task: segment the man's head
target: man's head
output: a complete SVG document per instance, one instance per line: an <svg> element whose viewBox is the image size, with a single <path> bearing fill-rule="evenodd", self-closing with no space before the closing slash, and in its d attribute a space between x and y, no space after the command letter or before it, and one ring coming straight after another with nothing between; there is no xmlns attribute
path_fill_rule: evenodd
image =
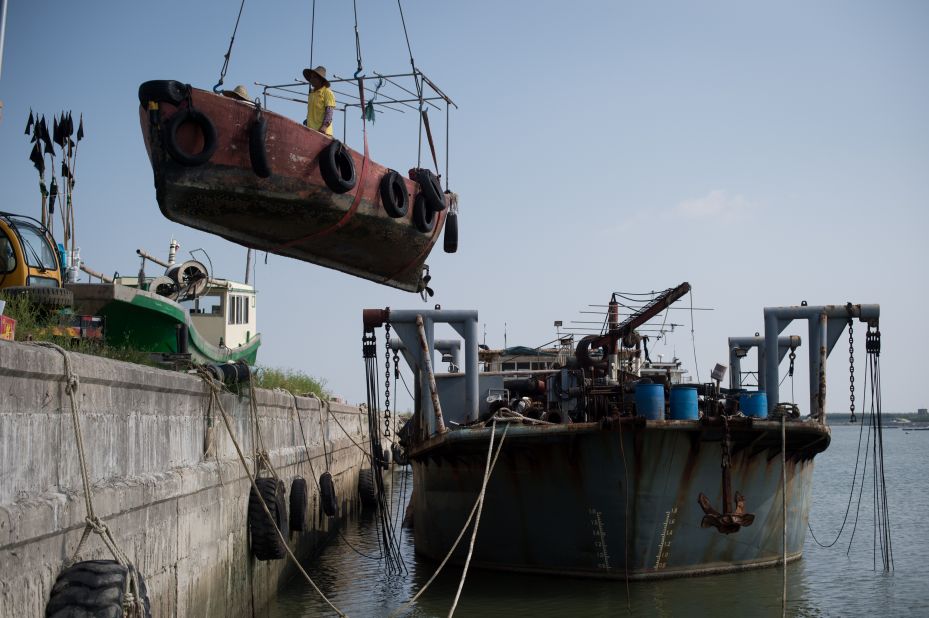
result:
<svg viewBox="0 0 929 618"><path fill-rule="evenodd" d="M331 86L329 82L326 78L326 68L322 66L319 66L314 69L309 69L311 68L304 69L303 74L304 78L311 84L314 89Z"/></svg>

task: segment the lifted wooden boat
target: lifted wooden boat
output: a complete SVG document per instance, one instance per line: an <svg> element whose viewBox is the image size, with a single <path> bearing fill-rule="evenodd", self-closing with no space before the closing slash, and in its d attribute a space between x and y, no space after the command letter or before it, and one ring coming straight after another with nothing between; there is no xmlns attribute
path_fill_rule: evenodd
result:
<svg viewBox="0 0 929 618"><path fill-rule="evenodd" d="M139 90L141 128L153 170L158 205L167 218L223 237L246 246L318 264L399 289L416 292L425 290L424 263L445 223L447 199L435 174L423 169L410 170L410 179L382 166L328 136L254 104L205 91L174 81L144 82Z"/></svg>

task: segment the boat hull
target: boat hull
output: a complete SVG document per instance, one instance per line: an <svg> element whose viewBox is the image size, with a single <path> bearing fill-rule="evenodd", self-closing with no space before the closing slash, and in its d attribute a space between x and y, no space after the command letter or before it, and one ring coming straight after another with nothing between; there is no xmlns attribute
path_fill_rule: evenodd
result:
<svg viewBox="0 0 929 618"><path fill-rule="evenodd" d="M319 156L333 139L273 112L261 111L267 122L265 153L272 175L262 179L252 171L249 149L249 130L258 115L254 106L197 89L191 89L191 103L196 110L206 115L216 127L217 149L205 164L187 167L173 160L164 147L164 127L179 108L162 101L156 114L140 108L140 123L153 170L157 200L162 213L169 219L252 248L313 263L407 291L423 290L422 270L444 224L445 212L437 213L434 229L425 234L413 225L413 206L419 184L403 178L410 197L405 217L390 218L380 201L379 182L389 170L349 148L358 181L353 190L339 195L328 189L320 171ZM177 141L185 152L199 152L203 145L203 133L190 123L180 126Z"/></svg>
<svg viewBox="0 0 929 618"><path fill-rule="evenodd" d="M185 308L180 304L150 292L117 284L99 283L78 283L65 286L73 292L75 309L81 313L104 316L104 336L108 345L155 353L171 354L177 352L177 326L186 323L188 334L188 350L193 361L199 363L222 363L240 361L255 365L261 338L257 333L244 345L234 348L220 347L209 342L198 332Z"/></svg>
<svg viewBox="0 0 929 618"><path fill-rule="evenodd" d="M596 424L536 427L511 426L487 488L472 564L480 567L589 577L641 579L715 573L777 564L783 561L783 529L779 424L754 422L733 430L732 491L744 494L746 511L755 515L754 522L729 535L701 525L705 514L697 499L701 492L722 512L722 429L697 422L658 421L605 430ZM413 452L414 480L413 515L416 552L438 561L445 557L475 504L485 469L490 429L452 431L429 441ZM814 454L829 445L828 428L806 425L791 428L787 451L787 559L792 560L801 556L810 505ZM463 561L468 543L461 543L452 560ZM504 431L497 427L497 441Z"/></svg>

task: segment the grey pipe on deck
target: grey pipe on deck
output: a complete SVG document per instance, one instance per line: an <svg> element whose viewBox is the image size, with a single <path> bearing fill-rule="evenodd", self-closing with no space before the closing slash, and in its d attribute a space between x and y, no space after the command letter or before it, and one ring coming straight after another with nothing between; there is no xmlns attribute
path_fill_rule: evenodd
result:
<svg viewBox="0 0 929 618"><path fill-rule="evenodd" d="M765 390L766 378L765 380L764 363L765 349L763 336L756 335L747 337L728 337L730 360L730 389L741 389L741 358L737 352L742 351L747 351L753 348L758 348L757 363L758 391ZM799 348L802 342L800 336L778 336L778 361L782 361L787 350Z"/></svg>
<svg viewBox="0 0 929 618"><path fill-rule="evenodd" d="M796 319L805 319L808 323L810 402L810 415L825 423L826 401L826 359L850 320L855 319L877 326L880 314L879 304L851 304L843 305L768 307L764 308L765 342L775 341L786 326ZM769 413L773 411L779 402L778 356L777 345L765 346L765 390L767 397Z"/></svg>

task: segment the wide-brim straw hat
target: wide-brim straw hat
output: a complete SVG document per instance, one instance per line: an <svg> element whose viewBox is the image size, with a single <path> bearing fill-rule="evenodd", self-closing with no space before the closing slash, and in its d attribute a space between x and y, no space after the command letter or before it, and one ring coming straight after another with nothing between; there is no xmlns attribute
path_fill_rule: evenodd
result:
<svg viewBox="0 0 929 618"><path fill-rule="evenodd" d="M320 78L324 83L326 87L330 87L330 83L326 77L326 68L322 66L318 66L314 69L307 68L303 70L303 75L307 82L311 81L310 80L310 76L314 74Z"/></svg>
<svg viewBox="0 0 929 618"><path fill-rule="evenodd" d="M232 90L226 90L222 91L222 95L231 98L236 98L247 102L251 102L249 94L245 86L243 85L238 85Z"/></svg>

